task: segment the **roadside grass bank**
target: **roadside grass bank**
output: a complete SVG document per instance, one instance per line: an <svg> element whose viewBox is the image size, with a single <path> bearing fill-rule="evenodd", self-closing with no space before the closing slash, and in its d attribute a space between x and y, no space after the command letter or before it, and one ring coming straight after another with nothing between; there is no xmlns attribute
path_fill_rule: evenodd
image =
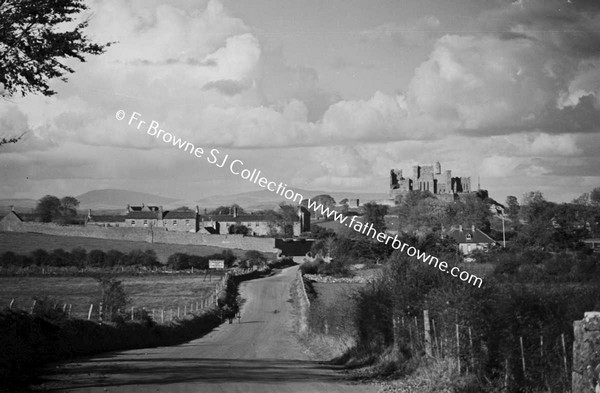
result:
<svg viewBox="0 0 600 393"><path fill-rule="evenodd" d="M139 320L124 322L108 322L100 323L79 319L68 319L60 309L56 310L50 305L37 304L36 313L30 314L24 311L4 309L0 315L0 391L22 391L38 377L46 364L111 351L135 349L180 344L203 336L222 323L239 306L239 284L244 281L266 276L271 273L270 267L262 270L256 270L244 275L230 276L218 298L219 307L212 308L197 316L180 319L164 324L156 324L148 314L142 313Z"/></svg>

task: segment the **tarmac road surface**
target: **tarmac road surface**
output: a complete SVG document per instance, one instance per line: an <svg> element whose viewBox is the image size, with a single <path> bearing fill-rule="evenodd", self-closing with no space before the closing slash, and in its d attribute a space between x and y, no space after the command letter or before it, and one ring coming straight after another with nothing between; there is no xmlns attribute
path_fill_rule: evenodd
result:
<svg viewBox="0 0 600 393"><path fill-rule="evenodd" d="M44 383L33 388L61 392L251 392L261 393L278 392L376 392L377 388L372 385L356 384L342 380L343 376L336 367L315 361L298 341L294 333L290 288L298 266L286 269L274 276L246 282L241 285L241 295L246 300L242 310L241 324L235 319L233 324L224 323L207 335L182 345L106 353L77 362L62 364L44 377Z"/></svg>

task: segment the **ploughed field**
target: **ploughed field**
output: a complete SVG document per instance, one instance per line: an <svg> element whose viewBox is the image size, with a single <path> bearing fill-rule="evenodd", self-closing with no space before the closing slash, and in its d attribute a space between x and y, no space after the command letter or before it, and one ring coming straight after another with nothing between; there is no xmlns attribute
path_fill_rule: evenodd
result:
<svg viewBox="0 0 600 393"><path fill-rule="evenodd" d="M130 299L129 307L144 308L150 313L153 308L157 313L155 319L159 320L160 310L165 308L165 318L169 317L171 309L176 316L178 306L182 315L185 307L195 309L196 302L200 302L214 293L215 286L223 277L217 273L209 276L202 274L159 274L155 273L142 276L126 276L116 277L122 282L126 293ZM29 311L33 303L34 298L41 299L47 296L52 302L60 305L67 304L72 304L71 317L87 318L91 302L95 304L94 308L97 312L97 306L100 293L98 281L92 277L76 276L59 277L55 276L14 276L12 277L0 277L0 309L8 307L12 299L15 299L13 307Z"/></svg>
<svg viewBox="0 0 600 393"><path fill-rule="evenodd" d="M185 245L141 242L121 240L101 239L95 238L59 236L31 233L0 232L0 254L10 250L16 254L27 254L38 249L42 249L49 251L61 248L66 251L70 251L77 247L81 247L87 250L88 252L94 249L102 250L106 252L112 249L126 253L136 249L145 250L154 250L159 261L166 263L169 256L177 252L193 255L204 256L220 253L224 250L224 248L209 246ZM246 251L242 250L232 249L235 255L240 257L244 255Z"/></svg>

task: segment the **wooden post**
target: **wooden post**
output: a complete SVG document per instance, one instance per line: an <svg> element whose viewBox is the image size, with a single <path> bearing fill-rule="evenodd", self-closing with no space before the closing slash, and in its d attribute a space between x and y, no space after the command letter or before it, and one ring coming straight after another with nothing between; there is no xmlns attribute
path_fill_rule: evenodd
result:
<svg viewBox="0 0 600 393"><path fill-rule="evenodd" d="M131 312L131 319L133 322L134 318L134 308L132 305Z"/></svg>
<svg viewBox="0 0 600 393"><path fill-rule="evenodd" d="M457 323L456 325L456 334L457 348L457 352L458 370L459 375L461 371L460 346L459 330L459 326Z"/></svg>
<svg viewBox="0 0 600 393"><path fill-rule="evenodd" d="M475 360L473 348L472 331L470 325L468 329L469 337L470 355L471 365L470 363L471 368L474 368L475 366Z"/></svg>
<svg viewBox="0 0 600 393"><path fill-rule="evenodd" d="M428 310L424 310L423 312L424 320L424 337L425 351L426 355L432 357L433 355L431 338L430 325Z"/></svg>
<svg viewBox="0 0 600 393"><path fill-rule="evenodd" d="M544 355L543 346L543 337L544 336L540 335L540 349L541 359L543 360Z"/></svg>
<svg viewBox="0 0 600 393"><path fill-rule="evenodd" d="M36 305L36 300L34 300L31 308L31 312L29 313L33 313L34 310Z"/></svg>
<svg viewBox="0 0 600 393"><path fill-rule="evenodd" d="M164 323L164 309L161 309L161 323Z"/></svg>
<svg viewBox="0 0 600 393"><path fill-rule="evenodd" d="M67 304L65 303L62 308L63 314L66 313Z"/></svg>
<svg viewBox="0 0 600 393"><path fill-rule="evenodd" d="M15 301L15 299L13 298L10 303L9 308L10 309L12 309Z"/></svg>
<svg viewBox="0 0 600 393"><path fill-rule="evenodd" d="M155 310L153 307L152 312L152 319L154 322L155 318Z"/></svg>
<svg viewBox="0 0 600 393"><path fill-rule="evenodd" d="M180 308L178 305L177 310L177 318L180 318Z"/></svg>
<svg viewBox="0 0 600 393"><path fill-rule="evenodd" d="M101 301L99 304L99 318L98 316L99 322L102 322L103 303Z"/></svg>
<svg viewBox="0 0 600 393"><path fill-rule="evenodd" d="M410 325L410 323L408 327L409 333L409 339L411 343L411 350L414 356L415 350L414 345L412 337L412 330Z"/></svg>
<svg viewBox="0 0 600 393"><path fill-rule="evenodd" d="M171 316L170 320L173 321L173 317L174 315L172 307L170 310L170 318Z"/></svg>
<svg viewBox="0 0 600 393"><path fill-rule="evenodd" d="M504 387L504 391L508 391L509 373L508 363L508 359L505 359L505 370Z"/></svg>
<svg viewBox="0 0 600 393"><path fill-rule="evenodd" d="M187 313L187 304L184 304L184 311L183 315L185 316Z"/></svg>
<svg viewBox="0 0 600 393"><path fill-rule="evenodd" d="M565 376L566 374L568 378L568 369L566 351L566 347L564 334L565 333L561 334L562 345L563 353L563 357L565 372Z"/></svg>
<svg viewBox="0 0 600 393"><path fill-rule="evenodd" d="M523 339L521 335L520 338L520 347L521 351L522 363L523 374L527 373L526 372L526 368L524 352Z"/></svg>
<svg viewBox="0 0 600 393"><path fill-rule="evenodd" d="M438 340L438 336L436 331L436 327L435 320L431 319L433 331L434 342L436 350L436 355L437 357L441 357L441 351Z"/></svg>
<svg viewBox="0 0 600 393"><path fill-rule="evenodd" d="M400 328L398 325L398 316L393 311L392 315L393 341L394 339L393 346L393 352L394 350L393 356L395 356L399 361L400 353Z"/></svg>
<svg viewBox="0 0 600 393"><path fill-rule="evenodd" d="M198 311L199 310L198 305L198 301L196 301L196 311Z"/></svg>
<svg viewBox="0 0 600 393"><path fill-rule="evenodd" d="M93 309L93 302L90 306L90 308L88 314L88 320L92 319L91 318L91 316Z"/></svg>
<svg viewBox="0 0 600 393"><path fill-rule="evenodd" d="M71 314L72 304L69 304L67 317L70 318L71 316Z"/></svg>
<svg viewBox="0 0 600 393"><path fill-rule="evenodd" d="M415 329L415 337L417 344L420 343L420 336L418 326L418 321L417 316L414 317Z"/></svg>

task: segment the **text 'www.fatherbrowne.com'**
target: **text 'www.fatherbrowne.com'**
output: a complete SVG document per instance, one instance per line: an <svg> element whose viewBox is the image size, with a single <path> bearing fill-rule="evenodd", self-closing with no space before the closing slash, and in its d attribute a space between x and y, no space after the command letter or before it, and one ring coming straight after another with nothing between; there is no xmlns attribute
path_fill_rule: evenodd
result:
<svg viewBox="0 0 600 393"><path fill-rule="evenodd" d="M277 194L297 204L301 204L305 199L301 194L288 187L286 183L273 181L262 175L261 170L246 168L243 162L238 159L230 159L229 154L224 155L216 148L205 151L205 149L160 128L160 124L152 119L149 123L142 119L142 115L137 112L132 112L128 120L128 125L189 154L200 159L206 159L208 163L223 169L228 164L228 169L232 174ZM440 261L435 257L414 247L400 241L397 237L376 230L371 223L363 223L357 220L355 216L349 217L312 200L306 197L308 209L334 220L356 231L403 252L410 256L461 280L480 288L483 282L482 278L476 276L455 266L450 267L446 261ZM116 112L116 120L124 120L127 116L126 111L120 110Z"/></svg>

